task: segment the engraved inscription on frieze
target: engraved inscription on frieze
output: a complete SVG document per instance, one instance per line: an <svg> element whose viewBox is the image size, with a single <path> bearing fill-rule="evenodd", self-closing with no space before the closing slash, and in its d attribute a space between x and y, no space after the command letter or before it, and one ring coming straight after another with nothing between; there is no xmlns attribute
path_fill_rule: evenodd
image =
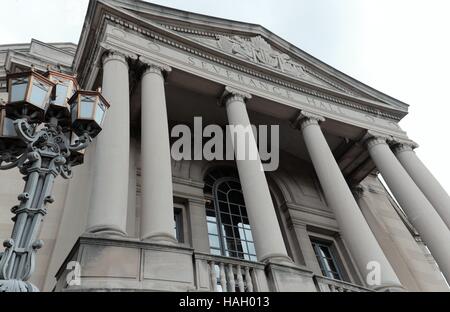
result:
<svg viewBox="0 0 450 312"><path fill-rule="evenodd" d="M265 65L297 77L303 77L305 74L303 67L299 64L292 60L290 56L284 53L279 52L275 50L260 36L253 37L249 39L243 38L239 36L233 36L229 37L221 35L216 35L218 48L228 53L254 62L260 64Z"/></svg>

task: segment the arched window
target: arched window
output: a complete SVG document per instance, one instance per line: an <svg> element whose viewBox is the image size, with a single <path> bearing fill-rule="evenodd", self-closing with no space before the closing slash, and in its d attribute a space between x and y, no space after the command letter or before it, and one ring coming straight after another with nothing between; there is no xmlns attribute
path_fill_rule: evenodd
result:
<svg viewBox="0 0 450 312"><path fill-rule="evenodd" d="M207 198L206 210L210 250L212 254L238 258L254 261L257 261L255 248L241 187L237 174L233 168L221 167L209 172L205 179L205 186L204 191Z"/></svg>

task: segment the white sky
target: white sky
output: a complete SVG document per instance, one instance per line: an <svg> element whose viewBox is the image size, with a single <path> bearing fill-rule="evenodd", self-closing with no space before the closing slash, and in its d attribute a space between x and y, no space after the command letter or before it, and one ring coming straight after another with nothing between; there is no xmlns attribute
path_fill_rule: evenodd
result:
<svg viewBox="0 0 450 312"><path fill-rule="evenodd" d="M401 123L402 128L408 132L409 137L421 145L416 152L446 189L450 191L450 150L448 137L450 130L450 101L448 96L450 65L450 1L446 0L339 0L190 0L155 0L154 3L209 15L260 24L295 45L332 66L361 81L410 105L410 113ZM77 43L83 22L88 0L0 0L1 13L0 24L0 44L29 42L33 38L46 42L69 41Z"/></svg>

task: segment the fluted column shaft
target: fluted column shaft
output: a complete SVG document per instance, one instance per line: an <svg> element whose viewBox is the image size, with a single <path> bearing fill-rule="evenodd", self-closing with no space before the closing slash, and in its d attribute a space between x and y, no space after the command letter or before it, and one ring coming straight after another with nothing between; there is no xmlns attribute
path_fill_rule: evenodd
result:
<svg viewBox="0 0 450 312"><path fill-rule="evenodd" d="M130 138L129 127L129 94L128 65L124 55L110 52L103 59L103 70L102 93L111 105L104 122L102 134L96 138L93 167L93 183L87 223L87 232L98 233L126 235L126 224L128 193L129 165L129 142Z"/></svg>
<svg viewBox="0 0 450 312"><path fill-rule="evenodd" d="M400 143L395 146L393 150L397 158L406 170L410 176L436 210L443 220L450 230L450 197L438 181L422 162L414 151L412 146L410 144Z"/></svg>
<svg viewBox="0 0 450 312"><path fill-rule="evenodd" d="M238 159L244 157L236 157L236 162L245 202L254 240L258 261L278 260L277 259L290 261L286 250L268 186L259 155L257 155L256 159L248 157L244 159ZM225 105L229 124L233 126L242 126L247 129L252 129L244 100L250 98L250 95L227 87L223 101ZM248 137L247 144L236 144L235 140L232 140L236 156L246 154L241 150L246 147L250 150L257 151L256 141L252 131L247 131ZM237 134L242 135L242 131Z"/></svg>
<svg viewBox="0 0 450 312"><path fill-rule="evenodd" d="M450 281L450 231L445 224L436 211L396 158L387 143L386 138L379 136L373 136L367 140L367 147L371 157L395 197L413 225L418 231L437 262L446 279Z"/></svg>
<svg viewBox="0 0 450 312"><path fill-rule="evenodd" d="M165 94L163 71L170 71L170 67L150 62L142 77L141 124L141 165L142 201L141 224L141 239L164 243L175 243L174 222L173 193L168 121Z"/></svg>
<svg viewBox="0 0 450 312"><path fill-rule="evenodd" d="M320 116L302 112L299 117L298 121L302 131L305 143L328 204L332 209L337 220L343 238L364 279L369 272L368 264L375 260L380 265L381 271L381 285L372 285L373 288L380 289L385 289L401 287L400 281L388 261L360 210L349 188L322 132L319 123L325 119Z"/></svg>

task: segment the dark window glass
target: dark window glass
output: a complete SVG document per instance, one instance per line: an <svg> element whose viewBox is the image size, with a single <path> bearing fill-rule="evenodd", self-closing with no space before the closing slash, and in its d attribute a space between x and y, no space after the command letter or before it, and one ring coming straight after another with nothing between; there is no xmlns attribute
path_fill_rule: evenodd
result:
<svg viewBox="0 0 450 312"><path fill-rule="evenodd" d="M182 214L182 210L178 208L175 208L174 211L174 228L177 241L182 243L183 241L184 243L183 231Z"/></svg>
<svg viewBox="0 0 450 312"><path fill-rule="evenodd" d="M336 260L336 256L333 251L331 243L326 243L312 240L312 244L316 257L318 261L323 275L330 278L339 280L343 280L338 264Z"/></svg>

